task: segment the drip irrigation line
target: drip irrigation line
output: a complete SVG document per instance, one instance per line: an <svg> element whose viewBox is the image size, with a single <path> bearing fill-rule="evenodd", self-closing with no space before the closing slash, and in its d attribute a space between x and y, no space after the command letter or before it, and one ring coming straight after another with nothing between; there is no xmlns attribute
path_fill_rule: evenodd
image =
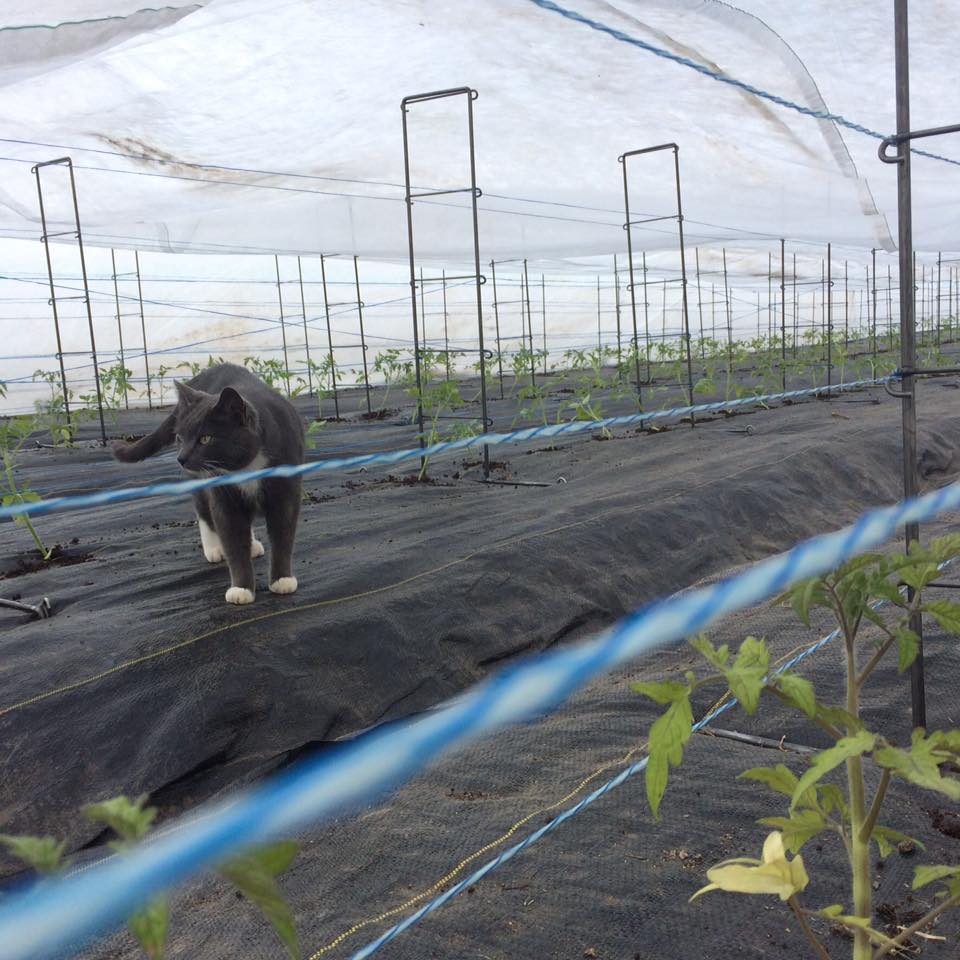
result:
<svg viewBox="0 0 960 960"><path fill-rule="evenodd" d="M529 721L554 710L584 684L650 651L698 633L724 617L778 595L795 582L828 572L852 557L887 542L903 524L927 521L960 505L960 484L954 484L890 507L869 511L848 527L809 540L715 584L662 599L633 612L596 639L550 652L504 669L429 714L363 735L313 760L303 762L263 784L184 819L183 829L87 872L59 880L44 881L28 891L9 894L0 905L0 938L7 960L30 960L77 948L126 917L145 900L248 847L297 832L306 825L368 805L445 753L513 723Z"/></svg>
<svg viewBox="0 0 960 960"><path fill-rule="evenodd" d="M296 465L285 465L179 482L170 482L0 507L0 520L91 507L158 496L181 497L209 488L242 484L272 477L298 477L320 472L337 471L364 466L392 465L409 460L433 457L477 446L520 442L608 428L731 410L748 406L850 391L883 384L896 378L893 374L885 377L708 403L588 421L570 421L565 423L526 428L506 433L486 433L411 449L384 452L349 458L320 461Z"/></svg>

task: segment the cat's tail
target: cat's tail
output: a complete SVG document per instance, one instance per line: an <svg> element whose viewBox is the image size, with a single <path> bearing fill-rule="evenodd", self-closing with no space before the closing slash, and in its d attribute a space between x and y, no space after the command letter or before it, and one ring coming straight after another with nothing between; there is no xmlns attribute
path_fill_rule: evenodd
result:
<svg viewBox="0 0 960 960"><path fill-rule="evenodd" d="M171 413L158 427L154 432L133 443L115 441L112 445L112 455L121 462L139 462L157 453L165 447L173 443L175 439L175 416Z"/></svg>

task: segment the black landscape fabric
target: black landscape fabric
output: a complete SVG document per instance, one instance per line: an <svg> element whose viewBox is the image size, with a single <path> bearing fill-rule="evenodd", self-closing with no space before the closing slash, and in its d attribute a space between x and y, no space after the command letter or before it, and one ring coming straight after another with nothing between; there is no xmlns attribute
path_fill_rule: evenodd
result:
<svg viewBox="0 0 960 960"><path fill-rule="evenodd" d="M301 587L293 597L273 597L262 583L253 607L225 605L226 570L204 564L189 500L156 499L39 518L44 536L78 562L26 572L29 541L23 529L2 526L3 595L51 599L55 615L42 622L5 612L0 625L0 741L5 745L0 831L59 835L91 859L104 854L100 832L78 814L83 803L147 791L164 819L363 729L421 711L466 688L509 659L588 635L646 601L778 551L900 497L899 404L875 391L880 403L806 402L651 434L632 429L491 450L495 478L544 482L543 487L480 485L477 458L439 459L429 466L431 484L411 484L418 466L309 478L294 567ZM740 743L697 736L656 825L644 805L639 775L389 947L398 956L716 957L805 956L779 903L745 904L719 895L687 907L708 865L730 855L758 855L764 832L753 820L777 810L775 799L734 777L741 769L778 760ZM593 685L553 718L500 735L442 763L363 816L314 831L284 882L308 956L356 924L364 925L326 953L344 957L413 908L368 923L443 881L450 870L535 810L514 841L570 804L561 801L598 767L610 766L640 744L654 714L626 683L686 670L691 654L683 650L657 654ZM177 895L171 957L280 956L280 947L260 918L213 879L202 879ZM25 453L22 474L44 495L132 485L176 476L171 456L132 468L113 463L101 448L83 447ZM960 432L956 392L935 382L921 388L921 462L925 489L955 479ZM957 810L898 789L892 799L889 824L930 842L927 862L957 862L957 838L941 830ZM410 427L400 419L363 422L356 415L323 431L319 456L409 445ZM932 637L931 722L955 725L958 662L955 646ZM716 637L735 642L748 632L766 633L781 653L812 635L768 608L730 621ZM910 857L897 855L878 868L877 897L893 925L909 915ZM903 680L893 675L879 686L876 718L886 733L910 727ZM811 850L812 902L827 904L841 897L836 849ZM716 724L816 745L816 739L785 715L747 721L738 711ZM836 654L826 650L808 665L817 688L836 682ZM129 937L117 933L95 956L135 956ZM925 956L956 956L956 923L947 942L924 941ZM144 432L157 418L138 413L121 418L120 432Z"/></svg>

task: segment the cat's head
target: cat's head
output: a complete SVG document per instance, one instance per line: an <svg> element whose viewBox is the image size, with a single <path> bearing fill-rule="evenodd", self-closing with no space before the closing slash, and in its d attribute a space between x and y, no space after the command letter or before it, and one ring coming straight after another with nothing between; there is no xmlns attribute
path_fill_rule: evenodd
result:
<svg viewBox="0 0 960 960"><path fill-rule="evenodd" d="M206 476L242 470L253 462L261 448L256 410L233 387L225 387L218 396L200 391L180 382L175 382L179 400L176 410L176 439L178 447L178 461L188 474Z"/></svg>

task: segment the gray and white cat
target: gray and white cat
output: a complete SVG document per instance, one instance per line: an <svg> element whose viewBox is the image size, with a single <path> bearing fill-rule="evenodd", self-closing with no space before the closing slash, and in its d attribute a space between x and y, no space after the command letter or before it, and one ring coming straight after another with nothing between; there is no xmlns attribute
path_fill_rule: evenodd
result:
<svg viewBox="0 0 960 960"><path fill-rule="evenodd" d="M112 451L115 458L124 462L141 461L175 442L179 445L178 460L188 477L205 477L278 465L303 463L304 431L302 419L290 403L243 367L222 363L206 369L188 383L177 382L178 404L154 432L134 443L114 442ZM298 583L292 572L292 554L301 500L302 479L271 477L251 483L210 488L193 495L203 551L210 564L226 560L232 582L224 597L228 603L247 604L254 601L255 583L253 559L264 554L263 544L253 535L252 524L257 512L263 513L270 541L270 591L280 594L295 593Z"/></svg>

